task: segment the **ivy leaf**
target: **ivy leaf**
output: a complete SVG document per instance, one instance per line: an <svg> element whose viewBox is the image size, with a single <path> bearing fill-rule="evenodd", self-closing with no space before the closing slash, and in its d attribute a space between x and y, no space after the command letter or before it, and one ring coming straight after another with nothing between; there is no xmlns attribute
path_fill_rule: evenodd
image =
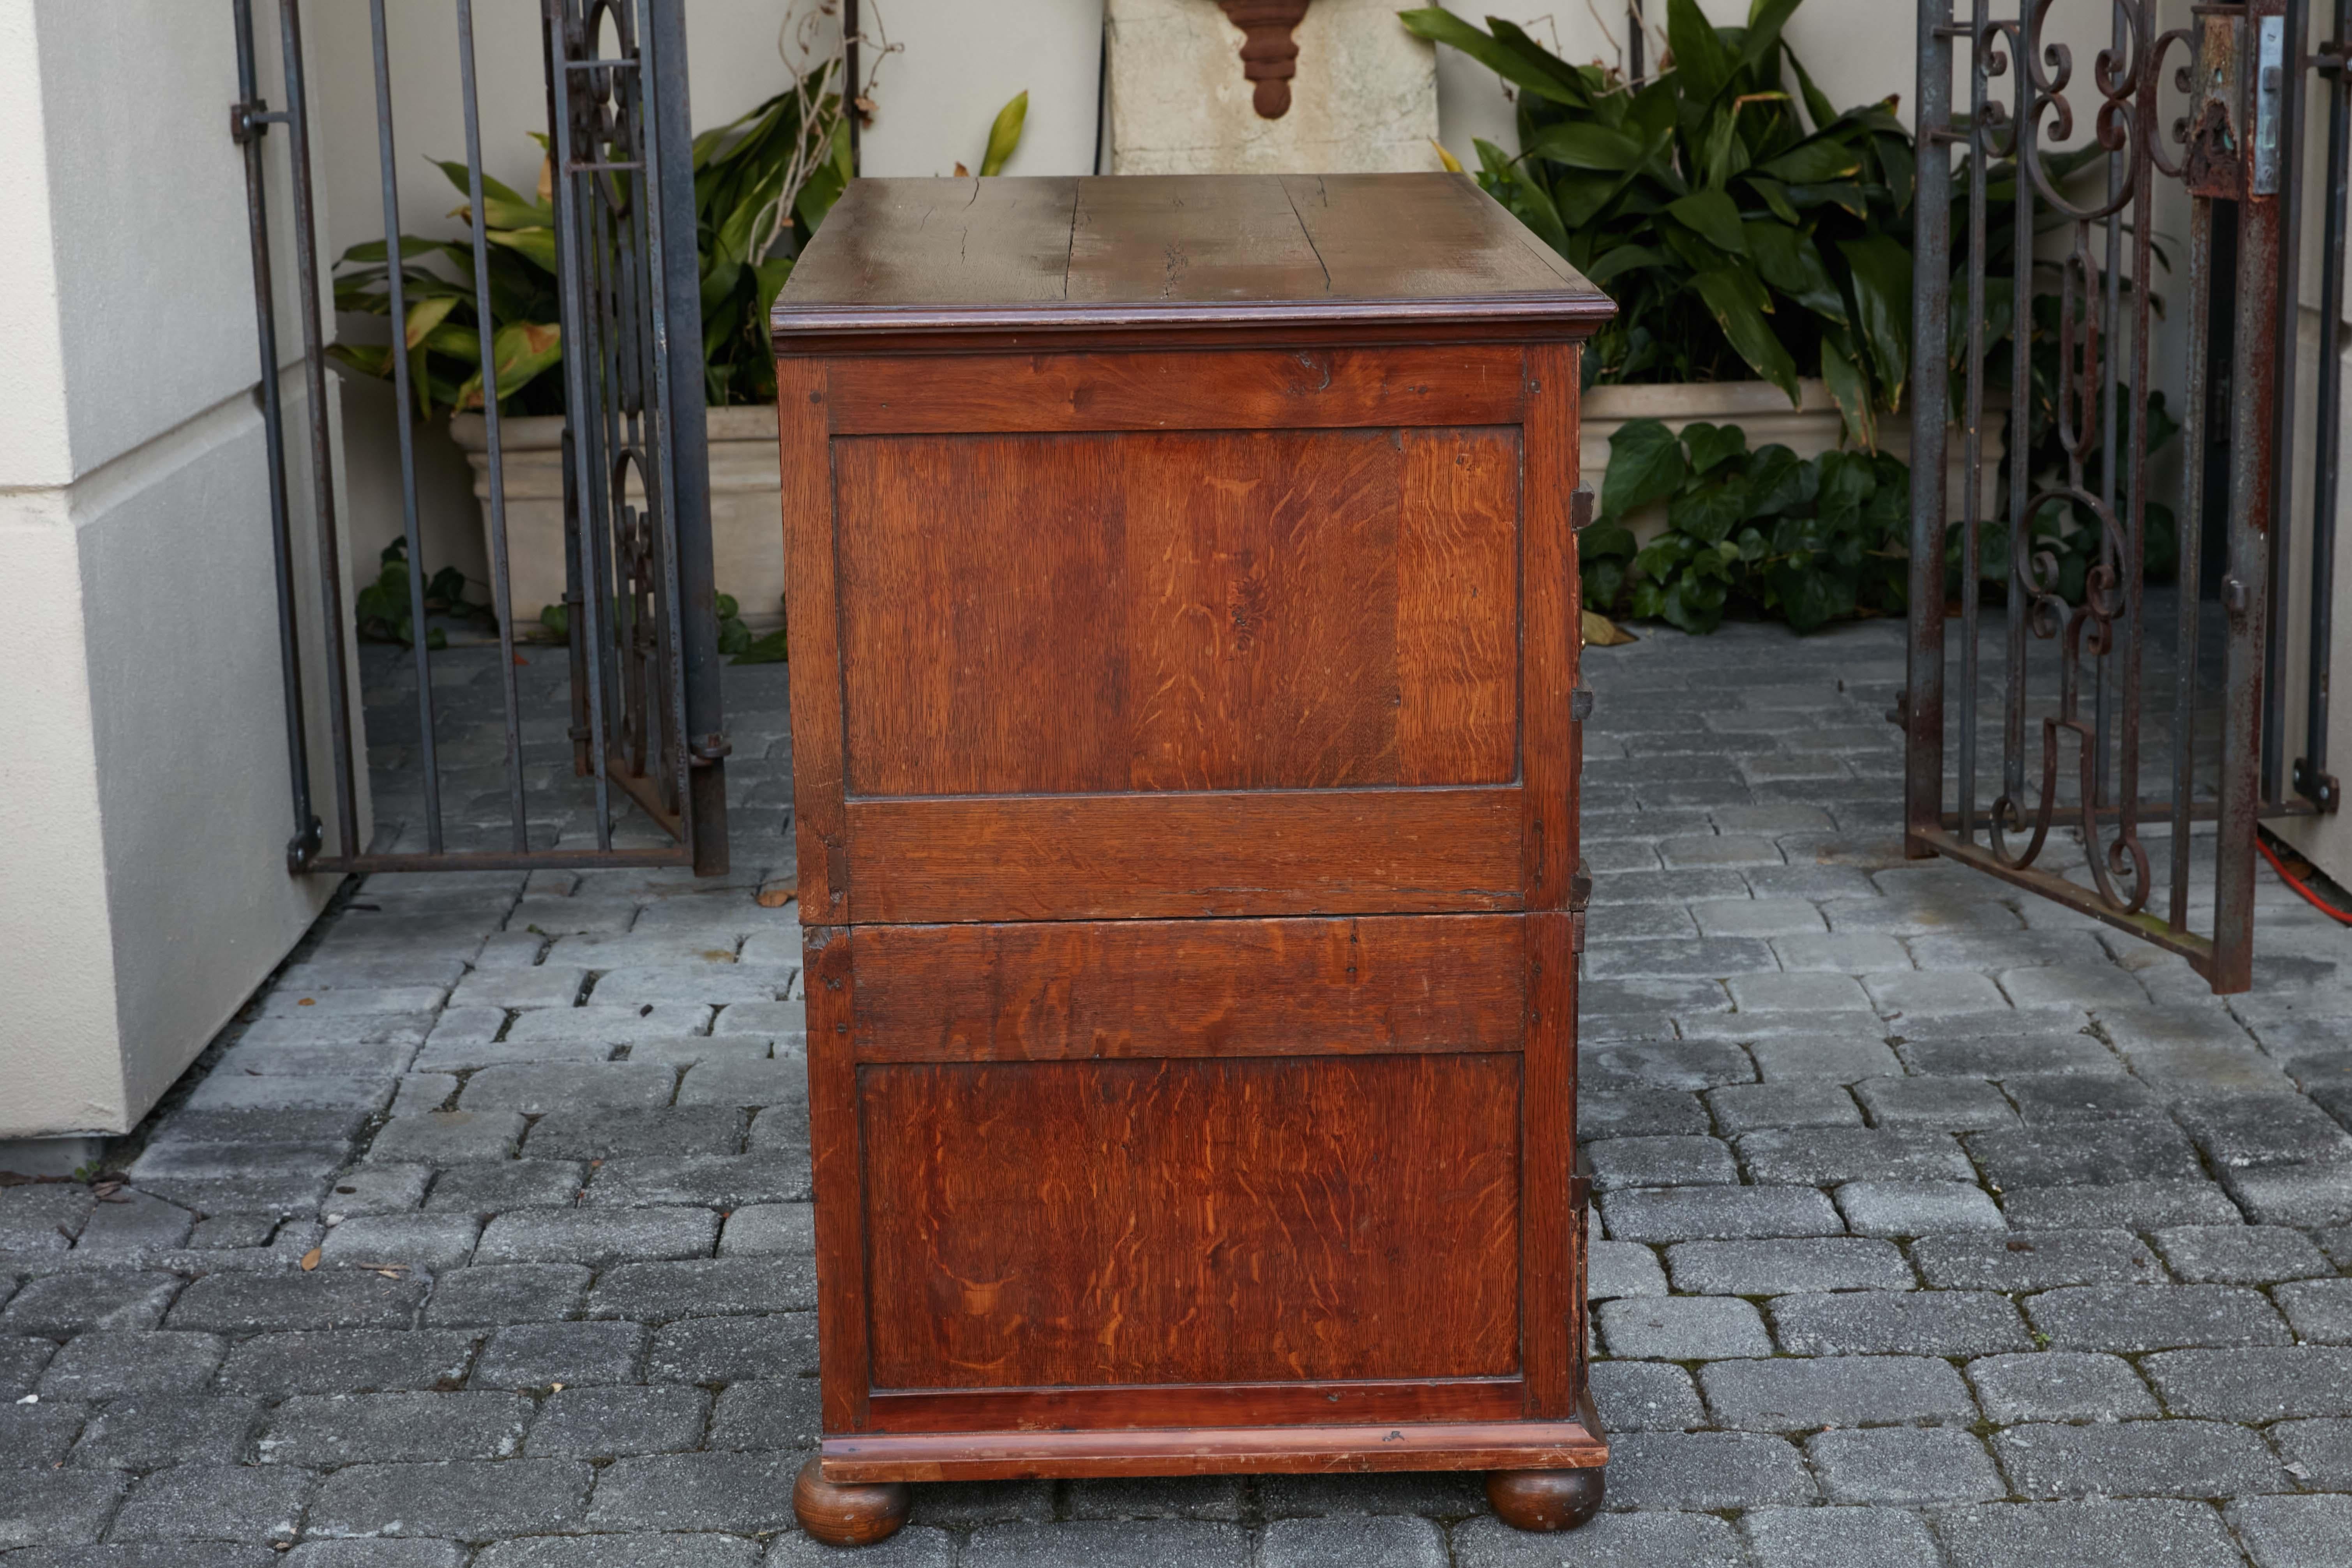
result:
<svg viewBox="0 0 2352 1568"><path fill-rule="evenodd" d="M1689 453L1692 470L1698 475L1709 475L1724 464L1747 457L1748 451L1745 432L1737 425L1718 426L1706 422L1692 422L1682 430L1682 438Z"/></svg>
<svg viewBox="0 0 2352 1568"><path fill-rule="evenodd" d="M1662 421L1654 419L1628 420L1612 437L1610 461L1604 477L1601 507L1604 517L1617 521L1644 504L1669 497L1680 489L1688 471L1681 442Z"/></svg>
<svg viewBox="0 0 2352 1568"><path fill-rule="evenodd" d="M1755 452L1749 458L1747 472L1749 490L1748 515L1755 518L1768 518L1811 502L1818 491L1818 468L1799 459L1786 445L1769 444Z"/></svg>
<svg viewBox="0 0 2352 1568"><path fill-rule="evenodd" d="M1748 489L1745 476L1737 476L1677 495L1668 505L1669 526L1709 546L1721 544L1748 513Z"/></svg>

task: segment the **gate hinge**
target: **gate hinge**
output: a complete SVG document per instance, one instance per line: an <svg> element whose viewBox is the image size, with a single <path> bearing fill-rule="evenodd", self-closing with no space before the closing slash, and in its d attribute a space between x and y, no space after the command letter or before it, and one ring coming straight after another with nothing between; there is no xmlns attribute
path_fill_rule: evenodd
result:
<svg viewBox="0 0 2352 1568"><path fill-rule="evenodd" d="M2324 77L2339 79L2347 75L2347 58L2352 58L2352 44L2345 41L2330 41L2317 46L2311 57L2311 66L2315 72Z"/></svg>
<svg viewBox="0 0 2352 1568"><path fill-rule="evenodd" d="M1594 492L1587 486L1580 486L1570 496L1570 520L1572 531L1580 532L1591 525L1594 519L1595 504Z"/></svg>
<svg viewBox="0 0 2352 1568"><path fill-rule="evenodd" d="M2314 773L2308 758L2298 758L2292 766L2293 784L2295 792L2309 800L2323 813L2333 814L2340 808L2341 795L2339 781L2333 773Z"/></svg>
<svg viewBox="0 0 2352 1568"><path fill-rule="evenodd" d="M689 756L692 765L699 767L716 765L731 753L731 742L723 731L714 731L689 741L688 747Z"/></svg>
<svg viewBox="0 0 2352 1568"><path fill-rule="evenodd" d="M1591 689L1580 685L1572 690L1570 700L1570 716L1573 721L1580 724L1590 720L1594 708L1594 695Z"/></svg>
<svg viewBox="0 0 2352 1568"><path fill-rule="evenodd" d="M1587 911L1582 908L1571 910L1571 935L1572 952L1580 957L1586 951Z"/></svg>
<svg viewBox="0 0 2352 1568"><path fill-rule="evenodd" d="M269 112L265 98L234 102L230 105L230 132L233 142L242 146L264 135L269 124L289 122L291 117L288 111Z"/></svg>

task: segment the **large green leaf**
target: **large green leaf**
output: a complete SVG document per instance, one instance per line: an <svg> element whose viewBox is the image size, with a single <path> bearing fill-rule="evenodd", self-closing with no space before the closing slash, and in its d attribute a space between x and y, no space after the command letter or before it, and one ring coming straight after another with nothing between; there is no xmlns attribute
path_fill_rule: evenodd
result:
<svg viewBox="0 0 2352 1568"><path fill-rule="evenodd" d="M1786 184L1814 184L1852 179L1862 170L1862 151L1842 138L1825 135L1815 137L1760 164L1762 170Z"/></svg>
<svg viewBox="0 0 2352 1568"><path fill-rule="evenodd" d="M1640 167L1649 155L1646 145L1632 134L1588 121L1566 121L1545 127L1525 148L1527 155L1541 157L1576 168L1617 173L1631 171Z"/></svg>
<svg viewBox="0 0 2352 1568"><path fill-rule="evenodd" d="M489 228L513 228L551 225L554 221L551 205L526 198L486 173L482 176L484 218ZM470 176L467 165L460 161L433 160L460 194L470 196ZM468 207L460 206L452 216L470 215Z"/></svg>
<svg viewBox="0 0 2352 1568"><path fill-rule="evenodd" d="M558 273L560 267L556 238L552 229L546 227L525 227L509 230L492 229L485 231L488 241L521 255L551 274Z"/></svg>
<svg viewBox="0 0 2352 1568"><path fill-rule="evenodd" d="M1875 411L1868 377L1857 362L1847 334L1842 330L1823 333L1822 350L1821 374L1843 419L1846 439L1856 447L1874 450L1876 444Z"/></svg>
<svg viewBox="0 0 2352 1568"><path fill-rule="evenodd" d="M447 317L460 300L453 293L413 302L408 308L404 334L405 347L412 350L420 346Z"/></svg>
<svg viewBox="0 0 2352 1568"><path fill-rule="evenodd" d="M1399 12L1405 27L1419 37L1453 47L1496 72L1507 81L1542 98L1579 108L1590 102L1590 94L1574 79L1563 79L1561 74L1438 6Z"/></svg>
<svg viewBox="0 0 2352 1568"><path fill-rule="evenodd" d="M1893 237L1878 234L1842 241L1839 246L1851 269L1861 338L1870 355L1884 398L1890 408L1900 408L1910 365L1910 311L1914 267L1909 251Z"/></svg>
<svg viewBox="0 0 2352 1568"><path fill-rule="evenodd" d="M1738 209L1727 194L1718 188L1696 191L1668 205L1665 212L1719 248L1734 255L1746 255L1747 247Z"/></svg>
<svg viewBox="0 0 2352 1568"><path fill-rule="evenodd" d="M1692 282L1734 349L1759 376L1782 389L1794 407L1801 402L1796 365L1765 318L1770 303L1760 283L1743 268L1726 267L1698 274Z"/></svg>
<svg viewBox="0 0 2352 1568"><path fill-rule="evenodd" d="M1674 56L1675 73L1682 78L1682 94L1686 100L1705 105L1716 98L1730 79L1735 62L1714 27L1693 0L1667 0L1667 37Z"/></svg>
<svg viewBox="0 0 2352 1568"><path fill-rule="evenodd" d="M1749 253L1767 285L1818 315L1843 326L1848 321L1845 299L1832 279L1813 237L1786 224L1753 219L1744 227Z"/></svg>
<svg viewBox="0 0 2352 1568"><path fill-rule="evenodd" d="M1672 495L1681 487L1688 470L1681 441L1664 423L1654 418L1628 420L1612 437L1610 460L1604 477L1601 510L1605 518L1621 519L1640 507Z"/></svg>
<svg viewBox="0 0 2352 1568"><path fill-rule="evenodd" d="M1797 8L1801 0L1752 0L1746 34L1741 41L1737 64L1743 70L1756 70L1778 49L1785 23Z"/></svg>
<svg viewBox="0 0 2352 1568"><path fill-rule="evenodd" d="M1738 475L1694 488L1674 498L1668 505L1669 526L1708 545L1720 544L1748 514L1748 487L1744 475Z"/></svg>

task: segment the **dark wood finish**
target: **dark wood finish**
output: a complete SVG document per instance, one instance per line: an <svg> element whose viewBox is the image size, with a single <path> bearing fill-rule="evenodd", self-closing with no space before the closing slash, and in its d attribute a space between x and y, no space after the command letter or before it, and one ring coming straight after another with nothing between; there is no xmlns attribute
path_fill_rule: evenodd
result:
<svg viewBox="0 0 2352 1568"><path fill-rule="evenodd" d="M919 926L869 925L856 931L856 1054L860 1062L1094 1059L1517 1050L1523 1034L1527 975L1521 918L1510 916L1423 916L1346 920L1060 921Z"/></svg>
<svg viewBox="0 0 2352 1568"><path fill-rule="evenodd" d="M779 297L771 320L782 356L1033 347L1233 345L1237 331L1263 342L1493 342L1582 338L1614 312L1612 304L1463 174L1061 177L1045 179L858 180L850 184Z"/></svg>
<svg viewBox="0 0 2352 1568"><path fill-rule="evenodd" d="M1521 1531L1543 1532L1564 1531L1585 1522L1600 1508L1605 1493L1605 1470L1596 1467L1572 1469L1493 1470L1486 1479L1486 1493L1494 1512L1507 1523Z"/></svg>
<svg viewBox="0 0 2352 1568"><path fill-rule="evenodd" d="M1519 1370L1520 1070L1516 1053L901 1065L861 1069L873 1381L877 1387L929 1388L1480 1377Z"/></svg>
<svg viewBox="0 0 2352 1568"><path fill-rule="evenodd" d="M826 1479L820 1458L813 1455L797 1475L793 1491L794 1517L808 1534L829 1547L847 1548L872 1544L894 1535L906 1521L911 1502L909 1488L898 1482L859 1484Z"/></svg>
<svg viewBox="0 0 2352 1568"><path fill-rule="evenodd" d="M919 1479L1426 1468L1493 1470L1498 1511L1534 1527L1574 1522L1599 1494L1567 1473L1605 1463L1582 1353L1586 1190L1573 1136L1578 876L1576 511L1579 341L1611 307L1466 180L1447 175L853 183L774 312L790 567L798 874L803 910L824 1438L803 1512L845 1538L904 1505L824 1491Z"/></svg>
<svg viewBox="0 0 2352 1568"><path fill-rule="evenodd" d="M857 797L1501 784L1516 780L1517 441L1515 429L1388 431L862 438L834 443L849 795ZM954 497L956 525L942 529L938 508Z"/></svg>
<svg viewBox="0 0 2352 1568"><path fill-rule="evenodd" d="M1367 1425L1374 1423L1501 1422L1516 1420L1525 1412L1525 1384L1516 1377L1486 1378L1041 1387L876 1392L870 1402L871 1429L882 1433L1106 1430L1159 1427L1212 1427L1239 1424L1293 1426Z"/></svg>
<svg viewBox="0 0 2352 1568"><path fill-rule="evenodd" d="M1108 1431L971 1434L860 1434L824 1437L819 1457L827 1478L847 1480L886 1479L922 1481L1035 1479L1076 1476L1181 1475L1486 1469L1564 1469L1605 1464L1606 1442L1585 1422L1506 1422L1161 1428Z"/></svg>
<svg viewBox="0 0 2352 1568"><path fill-rule="evenodd" d="M779 360L778 384L782 512L789 561L786 607L792 644L788 672L792 696L795 831L802 923L811 928L848 923L846 869L840 864L848 845L843 799L842 706L835 574L833 496L824 366L811 362Z"/></svg>
<svg viewBox="0 0 2352 1568"><path fill-rule="evenodd" d="M849 801L847 871L856 921L895 922L1498 911L1520 907L1521 791L1503 788L1051 795Z"/></svg>
<svg viewBox="0 0 2352 1568"><path fill-rule="evenodd" d="M970 355L949 358L882 357L832 361L828 368L826 405L833 435L959 434L1006 426L1034 431L1215 430L1517 426L1524 416L1523 352L1514 344L1468 344L1370 351L1344 349L1284 353L1185 352Z"/></svg>

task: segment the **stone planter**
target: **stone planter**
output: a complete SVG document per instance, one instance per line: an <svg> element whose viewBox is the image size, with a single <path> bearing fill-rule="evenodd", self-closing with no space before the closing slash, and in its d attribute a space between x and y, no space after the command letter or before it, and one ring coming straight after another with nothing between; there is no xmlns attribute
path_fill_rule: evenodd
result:
<svg viewBox="0 0 2352 1568"><path fill-rule="evenodd" d="M778 439L774 410L763 405L708 410L714 574L718 590L737 599L744 621L756 634L782 625L784 584ZM509 417L501 422L511 602L518 628L535 625L542 606L562 602L564 589L562 448L562 417ZM487 556L489 534L487 424L478 414L453 417L450 433L471 464Z"/></svg>
<svg viewBox="0 0 2352 1568"><path fill-rule="evenodd" d="M1598 386L1588 390L1583 399L1580 450L1581 481L1601 495L1612 436L1631 419L1657 418L1676 430L1697 421L1740 426L1751 450L1775 443L1790 447L1800 458L1811 458L1841 446L1843 421L1822 381L1808 378L1801 381L1801 404L1793 409L1780 389L1763 382ZM1980 486L1980 516L1990 517L1998 496L1998 469L2005 453L2004 421L1988 417ZM1948 441L1947 493L1950 517L1957 522L1966 497L1966 452L1957 426ZM1881 418L1881 449L1908 463L1911 445L1910 417ZM1637 537L1645 542L1666 526L1664 503L1638 509L1630 521Z"/></svg>

